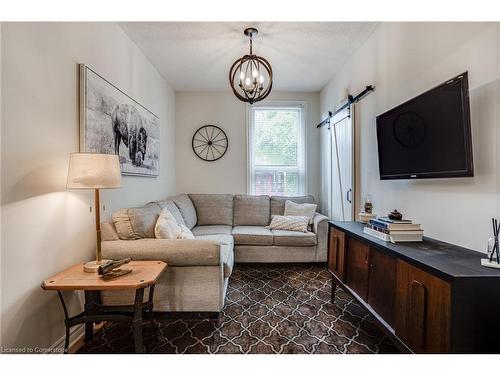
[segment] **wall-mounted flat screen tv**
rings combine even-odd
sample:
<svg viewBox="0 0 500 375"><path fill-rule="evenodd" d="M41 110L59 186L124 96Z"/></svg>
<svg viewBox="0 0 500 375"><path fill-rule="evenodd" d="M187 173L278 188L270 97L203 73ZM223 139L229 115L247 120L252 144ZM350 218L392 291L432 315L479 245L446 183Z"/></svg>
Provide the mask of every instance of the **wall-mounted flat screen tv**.
<svg viewBox="0 0 500 375"><path fill-rule="evenodd" d="M462 177L473 176L473 158L468 86L468 74L465 72L422 94L380 115L376 119L380 179L391 179L437 178L450 177Z"/></svg>

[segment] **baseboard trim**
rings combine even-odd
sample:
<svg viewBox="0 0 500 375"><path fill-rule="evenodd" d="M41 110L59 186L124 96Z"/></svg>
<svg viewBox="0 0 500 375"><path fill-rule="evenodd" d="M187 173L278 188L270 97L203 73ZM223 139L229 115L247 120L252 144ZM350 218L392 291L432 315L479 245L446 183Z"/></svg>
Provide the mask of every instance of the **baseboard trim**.
<svg viewBox="0 0 500 375"><path fill-rule="evenodd" d="M72 348L76 343L80 341L84 335L84 325L80 325L70 330L70 336L68 353L72 353ZM64 349L65 335L64 335L54 343L54 344L44 351L45 354L60 354L64 353Z"/></svg>

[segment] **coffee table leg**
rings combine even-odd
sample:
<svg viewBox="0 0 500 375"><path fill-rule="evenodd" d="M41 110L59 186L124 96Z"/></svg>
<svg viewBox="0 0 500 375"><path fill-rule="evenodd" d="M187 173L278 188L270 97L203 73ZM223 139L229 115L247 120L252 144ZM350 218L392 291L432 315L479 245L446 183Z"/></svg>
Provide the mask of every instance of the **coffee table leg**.
<svg viewBox="0 0 500 375"><path fill-rule="evenodd" d="M85 311L91 316L95 311L95 305L93 304L99 303L100 295L100 291L85 291ZM94 323L90 322L85 323L85 341L87 342L93 340L93 329Z"/></svg>
<svg viewBox="0 0 500 375"><path fill-rule="evenodd" d="M153 301L155 284L151 284L149 288L149 294L148 301L150 304L150 308L148 311L148 320L149 318L152 322L153 320Z"/></svg>
<svg viewBox="0 0 500 375"><path fill-rule="evenodd" d="M152 284L149 288L149 296L148 300L149 300L150 307L148 311L148 315L147 319L149 320L151 325L156 331L160 331L160 324L155 320L153 311L154 305L153 301L155 284Z"/></svg>
<svg viewBox="0 0 500 375"><path fill-rule="evenodd" d="M61 291L58 290L57 292L63 308L64 312L65 320L64 319L65 325L65 339L64 350L64 354L68 354L69 344L70 331L69 328L70 328L68 320L69 318L67 309Z"/></svg>
<svg viewBox="0 0 500 375"><path fill-rule="evenodd" d="M144 353L143 337L142 333L143 319L143 312L142 314L143 306L144 288L136 289L135 299L133 319L133 329L134 337L135 353Z"/></svg>
<svg viewBox="0 0 500 375"><path fill-rule="evenodd" d="M92 341L93 337L93 323L89 322L91 323L85 323L85 337L84 341L87 342Z"/></svg>

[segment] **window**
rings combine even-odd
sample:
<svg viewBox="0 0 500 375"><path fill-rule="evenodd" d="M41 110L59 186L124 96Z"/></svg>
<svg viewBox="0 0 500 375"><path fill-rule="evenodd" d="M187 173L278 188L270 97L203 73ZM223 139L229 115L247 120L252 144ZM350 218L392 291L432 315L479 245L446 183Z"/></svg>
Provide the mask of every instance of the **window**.
<svg viewBox="0 0 500 375"><path fill-rule="evenodd" d="M249 193L258 195L265 194L270 195L293 196L304 195L306 191L305 184L305 104L295 104L293 105L277 105L255 106L249 107L248 136L249 143L248 188Z"/></svg>

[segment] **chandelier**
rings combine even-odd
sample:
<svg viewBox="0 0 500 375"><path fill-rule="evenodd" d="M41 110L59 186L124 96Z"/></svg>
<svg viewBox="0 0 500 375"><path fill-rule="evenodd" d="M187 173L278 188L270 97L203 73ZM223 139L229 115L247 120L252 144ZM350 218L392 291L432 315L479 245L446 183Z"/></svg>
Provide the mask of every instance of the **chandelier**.
<svg viewBox="0 0 500 375"><path fill-rule="evenodd" d="M249 38L250 49L249 47L249 53L234 62L229 72L229 81L234 94L239 100L252 104L267 97L271 91L273 77L271 65L266 59L257 55L253 54L252 45L253 37L258 34L257 28L246 28L243 33Z"/></svg>

